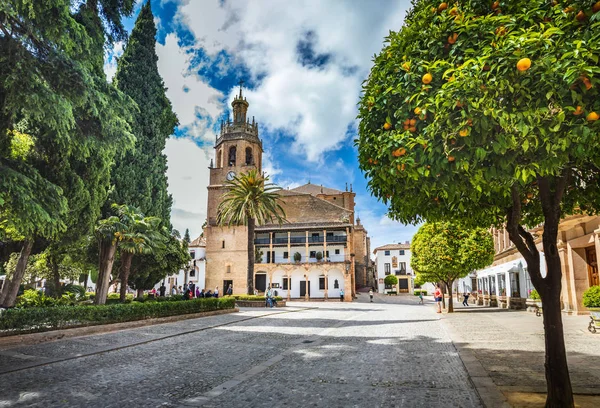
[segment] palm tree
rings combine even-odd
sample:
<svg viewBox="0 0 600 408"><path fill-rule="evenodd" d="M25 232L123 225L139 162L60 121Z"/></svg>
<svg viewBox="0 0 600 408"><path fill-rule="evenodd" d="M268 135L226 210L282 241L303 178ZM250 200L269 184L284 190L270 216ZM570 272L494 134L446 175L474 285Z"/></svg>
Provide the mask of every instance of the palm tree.
<svg viewBox="0 0 600 408"><path fill-rule="evenodd" d="M155 217L145 217L134 208L130 207L126 207L126 218L125 223L126 227L121 233L119 247L121 251L121 263L119 276L120 284L120 301L125 302L126 298L128 281L131 267L132 260L135 254L148 253L164 248L168 234L160 229L161 218Z"/></svg>
<svg viewBox="0 0 600 408"><path fill-rule="evenodd" d="M226 183L227 192L223 195L223 199L218 208L217 223L221 225L246 225L248 229L248 241L247 252L248 256L247 279L247 288L250 295L254 294L253 281L255 252L254 247L254 233L256 224L264 224L275 221L281 224L285 221L285 213L281 205L282 201L281 197L277 192L282 189L269 182L268 176L261 175L255 168L246 173L242 173Z"/></svg>

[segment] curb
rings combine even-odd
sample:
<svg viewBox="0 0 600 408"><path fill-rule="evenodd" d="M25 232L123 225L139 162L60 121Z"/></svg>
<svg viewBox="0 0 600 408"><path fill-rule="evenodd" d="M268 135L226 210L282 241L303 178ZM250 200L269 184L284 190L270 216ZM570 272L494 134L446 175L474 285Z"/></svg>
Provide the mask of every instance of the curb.
<svg viewBox="0 0 600 408"><path fill-rule="evenodd" d="M231 309L218 310L196 313L146 319L127 322L88 326L84 326L66 329L62 329L51 331L10 336L0 337L0 349L8 348L16 346L29 345L59 340L68 338L99 334L140 327L174 322L191 319L239 312L238 307Z"/></svg>
<svg viewBox="0 0 600 408"><path fill-rule="evenodd" d="M459 343L463 343L463 339L458 335L450 325L446 323L444 319L440 320L446 332L449 336L466 370L470 380L481 400L484 407L493 408L499 407L504 408L510 408L511 406L508 402L507 398L497 385L493 381L483 366L479 361L471 350L463 346L460 346Z"/></svg>

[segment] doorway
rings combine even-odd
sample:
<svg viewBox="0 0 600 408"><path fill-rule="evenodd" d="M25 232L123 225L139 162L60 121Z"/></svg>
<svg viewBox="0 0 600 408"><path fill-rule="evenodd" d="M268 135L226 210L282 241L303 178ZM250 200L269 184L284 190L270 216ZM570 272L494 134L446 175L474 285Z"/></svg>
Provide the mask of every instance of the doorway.
<svg viewBox="0 0 600 408"><path fill-rule="evenodd" d="M409 291L408 283L408 279L399 279L399 292L402 293L408 293Z"/></svg>
<svg viewBox="0 0 600 408"><path fill-rule="evenodd" d="M600 285L600 279L598 271L597 255L594 247L587 247L586 250L586 259L588 266L588 273L589 285L592 286Z"/></svg>
<svg viewBox="0 0 600 408"><path fill-rule="evenodd" d="M266 274L262 273L264 274L256 274L255 277L255 289L259 291L265 292L266 290Z"/></svg>
<svg viewBox="0 0 600 408"><path fill-rule="evenodd" d="M301 282L300 280L300 297L305 297L307 292L307 284L306 280L302 280ZM310 298L310 280L308 283L308 294Z"/></svg>
<svg viewBox="0 0 600 408"><path fill-rule="evenodd" d="M223 283L222 290L222 294L225 295L227 294L227 290L228 290L230 284L232 287L232 291L233 289L233 280L224 280Z"/></svg>

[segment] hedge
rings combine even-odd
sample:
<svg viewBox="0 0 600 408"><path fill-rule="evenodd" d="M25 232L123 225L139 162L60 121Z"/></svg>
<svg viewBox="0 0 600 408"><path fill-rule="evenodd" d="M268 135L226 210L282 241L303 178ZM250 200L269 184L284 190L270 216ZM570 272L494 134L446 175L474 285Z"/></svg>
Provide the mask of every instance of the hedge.
<svg viewBox="0 0 600 408"><path fill-rule="evenodd" d="M415 289L414 291L414 295L417 296L418 296L421 292L423 296L426 296L427 294L427 290L423 290Z"/></svg>
<svg viewBox="0 0 600 408"><path fill-rule="evenodd" d="M216 310L225 309L232 309L236 306L233 298L196 299L185 301L145 302L136 302L123 304L105 305L40 307L38 308L15 308L5 310L0 316L0 331L7 331L11 332L20 331L36 332L71 327L104 324L131 321Z"/></svg>
<svg viewBox="0 0 600 408"><path fill-rule="evenodd" d="M225 298L233 298L237 300L246 301L265 301L265 296L257 295L232 295L230 296L225 296ZM273 298L277 301L281 301L284 299L280 296L276 296Z"/></svg>

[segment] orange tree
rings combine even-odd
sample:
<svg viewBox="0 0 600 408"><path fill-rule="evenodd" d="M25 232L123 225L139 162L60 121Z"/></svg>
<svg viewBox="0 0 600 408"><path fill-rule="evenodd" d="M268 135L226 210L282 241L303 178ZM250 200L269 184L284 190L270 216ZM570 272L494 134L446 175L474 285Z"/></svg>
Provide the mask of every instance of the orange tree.
<svg viewBox="0 0 600 408"><path fill-rule="evenodd" d="M359 107L359 137L357 141L360 165L367 175L371 192L389 206L390 215L400 221L412 223L453 219L479 226L506 225L511 240L527 262L532 281L544 301L545 363L548 394L546 406L573 406L572 390L567 365L560 308L561 266L556 244L559 221L563 215L578 212L595 213L600 207L599 177L600 173L600 99L597 92L600 87L600 4L593 1L559 1L537 0L488 1L472 0L448 4L435 0L415 0L400 31L390 33L380 54L375 56L373 69L365 83ZM525 227L544 223L542 245L547 267L547 277L541 276L539 254L535 239Z"/></svg>
<svg viewBox="0 0 600 408"><path fill-rule="evenodd" d="M471 272L492 264L494 253L494 246L491 234L486 228L465 228L457 224L449 222L441 222L437 223L425 223L414 236L411 245L411 266L421 278L428 282L444 282L449 296L448 313L453 313L453 299L452 288L455 280L465 277Z"/></svg>

